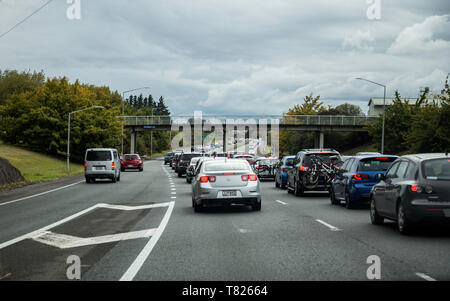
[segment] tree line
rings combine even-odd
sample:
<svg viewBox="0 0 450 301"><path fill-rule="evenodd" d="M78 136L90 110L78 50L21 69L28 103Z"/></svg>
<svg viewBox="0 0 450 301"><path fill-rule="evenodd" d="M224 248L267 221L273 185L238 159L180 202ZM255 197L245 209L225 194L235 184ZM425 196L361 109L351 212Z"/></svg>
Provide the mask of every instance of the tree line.
<svg viewBox="0 0 450 301"><path fill-rule="evenodd" d="M105 109L93 109L71 115L71 158L76 161L84 161L84 153L87 148L102 147L112 147L121 150L122 124L117 117L121 115L122 97L117 91L111 91L109 87L83 84L76 80L73 84L65 77L46 78L43 72L0 70L0 139L7 143L23 146L32 150L51 155L66 156L68 113L95 106L101 106ZM155 114L170 115L169 109L165 104L162 95L156 103L150 95L147 99L146 106L143 97L141 106L139 100L141 96L127 100L125 106L125 115ZM169 142L159 135L154 135L153 148L159 151L167 149ZM146 142L146 137L139 137L138 143L141 147L141 154L148 154L150 141ZM129 146L125 145L124 152L129 152ZM124 135L125 141L128 141L128 136Z"/></svg>

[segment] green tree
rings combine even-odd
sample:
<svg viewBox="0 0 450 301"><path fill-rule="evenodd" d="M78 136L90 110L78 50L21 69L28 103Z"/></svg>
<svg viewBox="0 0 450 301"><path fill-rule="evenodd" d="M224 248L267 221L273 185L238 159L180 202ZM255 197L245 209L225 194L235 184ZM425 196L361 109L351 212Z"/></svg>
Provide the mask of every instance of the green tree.
<svg viewBox="0 0 450 301"><path fill-rule="evenodd" d="M15 70L9 70L1 71L0 69L0 105L6 104L9 98L14 94L26 92L33 90L34 88L43 86L45 81L45 76L43 72L19 72Z"/></svg>

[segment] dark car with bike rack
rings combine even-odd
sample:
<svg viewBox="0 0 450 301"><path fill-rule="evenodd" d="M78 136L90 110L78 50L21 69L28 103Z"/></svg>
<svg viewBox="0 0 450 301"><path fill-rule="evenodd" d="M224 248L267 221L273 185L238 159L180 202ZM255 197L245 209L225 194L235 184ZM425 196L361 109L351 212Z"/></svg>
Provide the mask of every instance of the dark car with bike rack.
<svg viewBox="0 0 450 301"><path fill-rule="evenodd" d="M339 167L342 163L340 153L333 149L303 149L297 153L294 163L294 167L288 170L287 183L288 194L292 192L297 196L303 195L305 191L329 191L330 183L335 176Z"/></svg>

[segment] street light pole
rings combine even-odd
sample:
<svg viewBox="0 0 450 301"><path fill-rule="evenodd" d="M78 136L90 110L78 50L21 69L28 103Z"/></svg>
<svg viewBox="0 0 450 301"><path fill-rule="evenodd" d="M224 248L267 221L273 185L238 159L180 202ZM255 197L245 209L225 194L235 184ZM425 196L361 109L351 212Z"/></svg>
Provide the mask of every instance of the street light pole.
<svg viewBox="0 0 450 301"><path fill-rule="evenodd" d="M356 78L357 80L361 80L369 82L376 85L381 86L384 88L384 96L383 101L384 99L383 106L382 127L382 131L381 148L381 153L384 154L384 144L385 136L385 117L386 99L386 85L381 84L367 79L361 78Z"/></svg>
<svg viewBox="0 0 450 301"><path fill-rule="evenodd" d="M122 117L124 114L124 109L125 97L125 93L131 92L139 90L148 89L150 89L150 87L140 87L142 88L138 88L130 90L124 91L122 94ZM122 131L121 148L121 155L123 155L123 147L124 141L123 137L124 131L124 127L122 124Z"/></svg>
<svg viewBox="0 0 450 301"><path fill-rule="evenodd" d="M72 112L69 113L68 120L68 129L67 148L67 171L69 174L70 170L70 129L71 119L71 115L77 113L93 109L104 109L104 107L102 106L95 106L88 108Z"/></svg>

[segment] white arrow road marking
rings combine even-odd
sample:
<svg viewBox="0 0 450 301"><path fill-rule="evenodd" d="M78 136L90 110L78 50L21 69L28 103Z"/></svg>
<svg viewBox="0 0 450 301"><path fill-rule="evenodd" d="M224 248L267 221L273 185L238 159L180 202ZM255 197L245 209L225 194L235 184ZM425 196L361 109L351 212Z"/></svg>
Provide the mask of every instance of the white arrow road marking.
<svg viewBox="0 0 450 301"><path fill-rule="evenodd" d="M48 231L43 232L38 236L32 239L36 241L48 245L62 249L74 248L78 247L108 243L141 238L148 238L155 233L156 229L145 229L147 230L136 231L124 233L108 235L94 237L84 238L63 234L55 233Z"/></svg>
<svg viewBox="0 0 450 301"><path fill-rule="evenodd" d="M120 281L132 281L141 268L144 263L151 253L154 247L158 241L164 230L167 225L173 210L175 202L170 202L169 206L160 224L151 238L132 264L121 278Z"/></svg>
<svg viewBox="0 0 450 301"><path fill-rule="evenodd" d="M331 229L329 230L336 231L340 231L342 230L329 224L321 220L317 219L316 220L316 221L324 225L329 228Z"/></svg>
<svg viewBox="0 0 450 301"><path fill-rule="evenodd" d="M423 273L416 273L416 275L428 281L437 281L437 280Z"/></svg>
<svg viewBox="0 0 450 301"><path fill-rule="evenodd" d="M275 201L283 205L288 205L288 203L278 200Z"/></svg>

